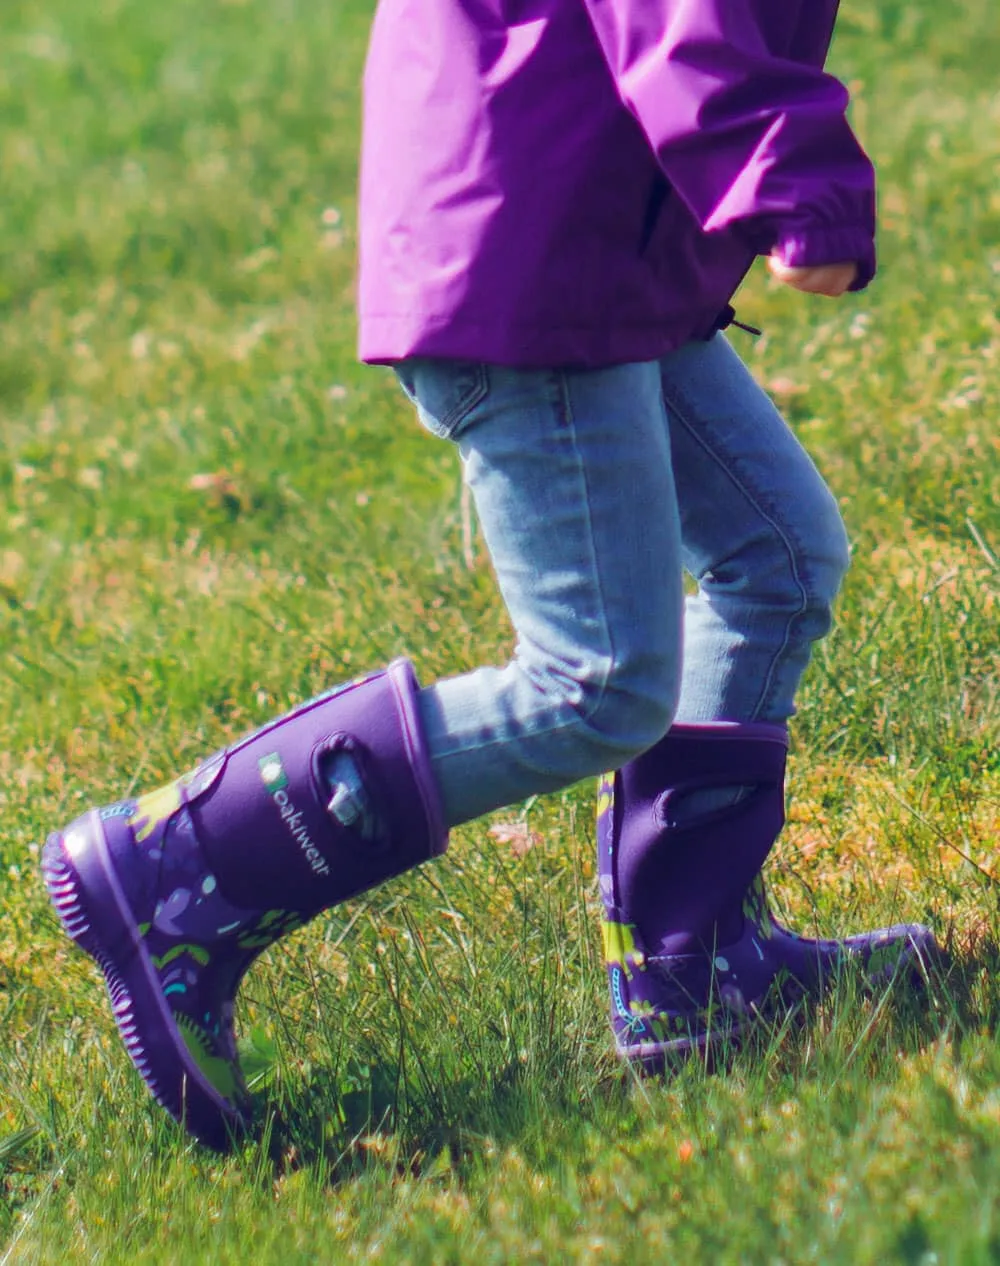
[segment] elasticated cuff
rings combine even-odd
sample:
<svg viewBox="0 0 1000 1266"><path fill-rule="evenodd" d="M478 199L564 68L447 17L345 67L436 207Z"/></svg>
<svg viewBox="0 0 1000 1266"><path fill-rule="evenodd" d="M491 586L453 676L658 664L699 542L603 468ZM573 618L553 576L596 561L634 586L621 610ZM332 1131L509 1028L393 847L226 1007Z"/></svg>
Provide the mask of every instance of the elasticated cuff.
<svg viewBox="0 0 1000 1266"><path fill-rule="evenodd" d="M876 270L876 253L870 230L861 225L833 227L796 232L779 241L773 253L788 267L814 267L852 261L858 264L858 274L850 288L854 292L864 289L874 277Z"/></svg>

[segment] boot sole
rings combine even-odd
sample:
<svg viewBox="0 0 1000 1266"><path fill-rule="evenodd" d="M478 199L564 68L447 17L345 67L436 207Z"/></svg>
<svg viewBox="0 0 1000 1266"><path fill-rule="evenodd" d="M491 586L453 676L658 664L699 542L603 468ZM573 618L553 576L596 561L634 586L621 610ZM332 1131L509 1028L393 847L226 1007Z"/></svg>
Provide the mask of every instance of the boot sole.
<svg viewBox="0 0 1000 1266"><path fill-rule="evenodd" d="M53 832L43 848L41 872L52 905L67 935L99 965L105 979L114 1019L130 1059L156 1102L203 1144L219 1152L229 1151L236 1136L247 1126L246 1118L212 1088L195 1064L163 998L156 972L113 868L100 819L93 810L86 835L78 826L70 833Z"/></svg>
<svg viewBox="0 0 1000 1266"><path fill-rule="evenodd" d="M691 1059L698 1059L714 1071L726 1057L736 1050L747 1030L747 1025L735 1022L724 1029L666 1041L649 1041L628 1045L616 1043L616 1054L623 1061L635 1067L644 1075L659 1076L673 1069L677 1069Z"/></svg>

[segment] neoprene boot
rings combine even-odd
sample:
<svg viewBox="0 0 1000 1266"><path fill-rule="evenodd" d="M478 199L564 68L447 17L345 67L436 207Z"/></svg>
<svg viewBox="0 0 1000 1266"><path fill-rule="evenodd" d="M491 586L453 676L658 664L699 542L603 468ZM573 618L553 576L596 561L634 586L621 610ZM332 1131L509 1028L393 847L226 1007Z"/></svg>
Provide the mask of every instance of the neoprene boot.
<svg viewBox="0 0 1000 1266"><path fill-rule="evenodd" d="M784 772L788 738L784 727L765 724L716 723L675 726L657 746L600 783L598 806L599 875L604 909L603 940L610 985L612 1024L619 1054L655 1072L669 1059L737 1040L747 1026L773 1003L787 1006L805 993L817 995L849 959L859 964L872 984L886 983L899 972L921 976L939 951L931 931L919 925L901 925L836 940L806 939L787 931L770 914L760 870L784 823ZM723 807L699 812L697 798L740 788L740 799Z"/></svg>
<svg viewBox="0 0 1000 1266"><path fill-rule="evenodd" d="M233 1023L235 993L246 968L265 947L325 909L444 852L448 841L416 706L417 684L410 663L397 660L388 670L316 698L204 762L197 769L154 793L93 810L47 840L41 866L50 897L68 935L97 960L104 973L117 1025L132 1061L158 1102L204 1144L223 1150L247 1119L248 1098L237 1054Z"/></svg>

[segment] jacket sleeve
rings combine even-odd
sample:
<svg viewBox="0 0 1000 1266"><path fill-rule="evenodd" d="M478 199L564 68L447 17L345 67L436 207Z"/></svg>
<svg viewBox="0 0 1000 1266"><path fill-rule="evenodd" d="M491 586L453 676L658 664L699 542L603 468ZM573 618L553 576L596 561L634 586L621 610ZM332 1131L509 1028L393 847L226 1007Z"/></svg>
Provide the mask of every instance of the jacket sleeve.
<svg viewBox="0 0 1000 1266"><path fill-rule="evenodd" d="M875 185L873 168L846 120L847 89L821 68L832 25L834 0L688 0L583 0L621 97L641 125L670 183L706 232L734 229L761 255L775 251L788 266L806 266L855 260L860 273L852 288L861 289L874 275Z"/></svg>

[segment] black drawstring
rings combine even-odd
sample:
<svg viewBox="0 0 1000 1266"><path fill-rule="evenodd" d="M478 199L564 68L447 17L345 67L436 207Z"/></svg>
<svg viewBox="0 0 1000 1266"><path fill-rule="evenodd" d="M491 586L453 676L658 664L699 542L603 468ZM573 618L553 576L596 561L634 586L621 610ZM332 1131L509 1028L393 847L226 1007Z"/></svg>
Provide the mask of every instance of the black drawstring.
<svg viewBox="0 0 1000 1266"><path fill-rule="evenodd" d="M756 337L761 336L762 332L759 328L742 322L736 319L735 309L728 303L717 318L712 328L706 337L710 338L716 333L726 329L730 326L734 326Z"/></svg>

